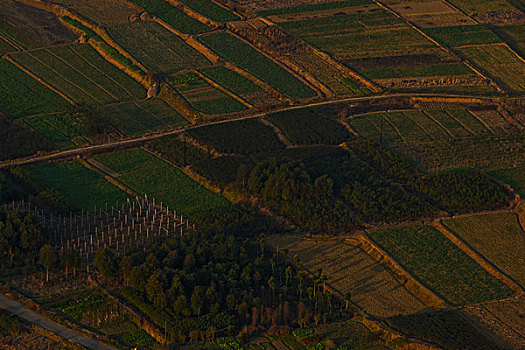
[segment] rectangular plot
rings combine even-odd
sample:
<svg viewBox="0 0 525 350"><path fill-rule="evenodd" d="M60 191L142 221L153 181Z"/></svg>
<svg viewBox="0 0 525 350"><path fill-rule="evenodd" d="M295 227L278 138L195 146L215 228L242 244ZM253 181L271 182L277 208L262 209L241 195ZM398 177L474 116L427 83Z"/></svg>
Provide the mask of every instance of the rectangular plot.
<svg viewBox="0 0 525 350"><path fill-rule="evenodd" d="M411 273L415 275L425 284L438 294L454 304L463 304L479 302L495 299L499 299L511 296L513 292L500 281L491 275L466 254L450 241L446 239L444 235L432 227L428 226L416 226L406 228L372 232L371 236L377 242L395 259Z"/></svg>
<svg viewBox="0 0 525 350"><path fill-rule="evenodd" d="M109 183L106 180L76 161L68 162L44 166L30 169L31 173L46 185L58 191L73 207L87 211L92 211L94 207L101 208L107 203L113 204L117 201L122 202L129 198L128 194Z"/></svg>
<svg viewBox="0 0 525 350"><path fill-rule="evenodd" d="M525 257L522 252L525 251L525 233L521 228L517 214L513 213L502 213L498 214L486 214L443 220L444 226L449 229L460 237L471 247L486 258L498 268L523 286L525 283Z"/></svg>
<svg viewBox="0 0 525 350"><path fill-rule="evenodd" d="M147 128L136 120L114 106L101 108L100 112L111 124L115 128L121 133L126 136L138 135L147 131Z"/></svg>
<svg viewBox="0 0 525 350"><path fill-rule="evenodd" d="M57 94L16 67L16 66L4 59L0 59L0 111L5 113L14 117L20 117L42 113L49 113L66 111L71 108L71 105Z"/></svg>
<svg viewBox="0 0 525 350"><path fill-rule="evenodd" d="M52 142L57 145L61 149L66 149L72 147L78 143L80 136L80 132L73 126L69 123L64 115L53 114L51 115L45 115L32 117L24 119L24 122L47 137ZM84 144L85 142L79 142Z"/></svg>
<svg viewBox="0 0 525 350"><path fill-rule="evenodd" d="M358 117L353 117L349 119L350 126L360 135L366 138L373 139L379 139L379 132L366 116L360 116Z"/></svg>
<svg viewBox="0 0 525 350"><path fill-rule="evenodd" d="M178 0L182 3L186 5L194 10L215 21L220 22L225 22L239 20L240 18L229 10L222 7L210 0Z"/></svg>
<svg viewBox="0 0 525 350"><path fill-rule="evenodd" d="M427 111L426 113L438 123L453 137L462 137L471 136L471 134L459 123L453 118L450 115L447 111Z"/></svg>
<svg viewBox="0 0 525 350"><path fill-rule="evenodd" d="M208 26L188 16L183 12L172 5L168 2L163 0L129 0L133 3L145 9L150 14L158 17L176 29L188 34L197 34L209 30Z"/></svg>
<svg viewBox="0 0 525 350"><path fill-rule="evenodd" d="M247 44L233 36L223 32L201 37L202 42L227 59L233 62L242 68L247 70L262 80L265 81L287 96L294 98L306 98L315 96L315 92L286 70Z"/></svg>
<svg viewBox="0 0 525 350"><path fill-rule="evenodd" d="M430 135L432 139L438 139L447 138L448 136L447 134L442 128L426 115L420 111L411 111L409 112L404 112L405 115L416 123Z"/></svg>
<svg viewBox="0 0 525 350"><path fill-rule="evenodd" d="M466 47L459 49L460 53L464 55L492 77L504 88L510 91L521 92L525 90L525 63L508 48L502 45L496 46Z"/></svg>
<svg viewBox="0 0 525 350"><path fill-rule="evenodd" d="M451 4L452 3L470 15L475 13L486 12L509 10L515 9L509 1L503 0L492 0L488 1L482 0L450 0Z"/></svg>
<svg viewBox="0 0 525 350"><path fill-rule="evenodd" d="M182 39L155 22L145 22L141 21L111 28L109 30L110 35L128 52L133 56L147 68L158 73L163 72L175 72L180 70L209 65L208 60L197 51L183 41Z"/></svg>
<svg viewBox="0 0 525 350"><path fill-rule="evenodd" d="M394 112L386 114L387 119L392 123L393 123L405 141L425 141L431 139L424 131L421 127L420 127L403 113L401 112Z"/></svg>
<svg viewBox="0 0 525 350"><path fill-rule="evenodd" d="M235 72L227 68L221 66L217 66L203 69L202 73L217 83L229 90L239 95L248 94L261 91L263 89L251 81Z"/></svg>
<svg viewBox="0 0 525 350"><path fill-rule="evenodd" d="M64 5L74 10L81 15L100 25L105 26L128 23L130 16L137 12L135 9L124 2L119 0L55 0L54 2Z"/></svg>
<svg viewBox="0 0 525 350"><path fill-rule="evenodd" d="M196 182L189 178L177 168L172 166L163 160L144 150L140 149L102 155L94 158L120 174L119 180L139 193L144 193L159 202L161 201L171 209L182 215L187 216L199 211L210 210L214 208L228 206L229 202L223 197L206 189Z"/></svg>
<svg viewBox="0 0 525 350"><path fill-rule="evenodd" d="M488 26L480 24L482 25L468 25L433 28L429 28L424 30L426 34L427 34L446 46L450 47L454 47L466 45L476 45L500 43L503 40L497 36Z"/></svg>
<svg viewBox="0 0 525 350"><path fill-rule="evenodd" d="M470 112L466 110L449 110L448 113L457 121L470 132L475 135L481 135L490 134L490 130L489 130L474 116Z"/></svg>

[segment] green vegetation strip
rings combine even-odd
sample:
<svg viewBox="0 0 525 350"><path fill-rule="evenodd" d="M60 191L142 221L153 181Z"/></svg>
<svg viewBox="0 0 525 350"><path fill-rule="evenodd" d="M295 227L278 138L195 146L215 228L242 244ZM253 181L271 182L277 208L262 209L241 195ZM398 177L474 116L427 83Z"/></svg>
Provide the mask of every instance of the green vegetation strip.
<svg viewBox="0 0 525 350"><path fill-rule="evenodd" d="M117 179L141 194L147 194L150 198L154 197L157 201L161 201L172 209L183 215L188 216L198 211L227 206L228 202L225 198L208 190L189 178L180 170L154 155L142 149L133 150L99 156L94 158L122 175Z"/></svg>
<svg viewBox="0 0 525 350"><path fill-rule="evenodd" d="M202 73L209 78L220 85L233 92L240 95L262 91L260 87L248 79L229 69L221 66L212 67L203 69Z"/></svg>
<svg viewBox="0 0 525 350"><path fill-rule="evenodd" d="M468 304L509 297L514 293L500 281L491 275L438 231L431 226L416 226L402 229L394 229L370 233L371 237L377 242L396 260L438 294L454 304Z"/></svg>
<svg viewBox="0 0 525 350"><path fill-rule="evenodd" d="M202 37L201 40L208 46L227 59L233 62L242 68L247 70L262 80L265 81L287 96L298 99L311 97L315 96L315 92L308 87L286 70L247 44L233 36L223 32L221 32Z"/></svg>
<svg viewBox="0 0 525 350"><path fill-rule="evenodd" d="M182 3L186 5L196 11L215 21L220 22L225 22L239 20L240 18L236 15L227 9L220 6L214 2L210 0L178 0Z"/></svg>
<svg viewBox="0 0 525 350"><path fill-rule="evenodd" d="M350 7L369 5L373 2L369 0L347 0L345 1L337 1L325 3L284 8L269 10L258 11L259 14L264 16L279 15L291 14L307 12L318 11L340 8Z"/></svg>
<svg viewBox="0 0 525 350"><path fill-rule="evenodd" d="M62 163L49 165L30 169L32 173L44 184L56 190L75 208L89 211L93 210L95 206L99 208L105 207L106 203L111 206L117 201L121 202L125 201L128 196L126 193L109 183L103 178L76 161Z"/></svg>

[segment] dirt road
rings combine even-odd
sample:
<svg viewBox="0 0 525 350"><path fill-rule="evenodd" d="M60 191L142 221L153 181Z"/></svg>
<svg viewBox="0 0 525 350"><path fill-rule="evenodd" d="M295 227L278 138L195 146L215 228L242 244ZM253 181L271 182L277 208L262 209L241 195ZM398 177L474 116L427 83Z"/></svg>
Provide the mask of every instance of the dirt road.
<svg viewBox="0 0 525 350"><path fill-rule="evenodd" d="M45 318L38 314L28 309L21 304L10 299L3 295L0 295L0 309L3 309L18 316L27 321L45 329L69 341L83 346L89 349L98 350L114 350L117 349L81 335L50 320Z"/></svg>

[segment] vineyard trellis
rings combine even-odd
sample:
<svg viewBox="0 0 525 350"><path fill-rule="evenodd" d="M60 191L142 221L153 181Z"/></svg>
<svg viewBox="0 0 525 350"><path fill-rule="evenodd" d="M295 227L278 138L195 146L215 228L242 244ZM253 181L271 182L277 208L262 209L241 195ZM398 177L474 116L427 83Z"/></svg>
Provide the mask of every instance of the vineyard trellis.
<svg viewBox="0 0 525 350"><path fill-rule="evenodd" d="M55 214L39 208L30 201L13 201L9 206L15 210L31 212L50 230L50 238L57 253L66 248L71 248L78 253L81 263L89 264L93 262L96 253L99 249L109 247L117 254L122 254L131 249L135 248L144 247L150 238L165 238L185 235L195 229L195 225L168 207L144 195L130 200L110 206L106 203L105 208L94 208L93 212L78 212L70 211L69 215Z"/></svg>

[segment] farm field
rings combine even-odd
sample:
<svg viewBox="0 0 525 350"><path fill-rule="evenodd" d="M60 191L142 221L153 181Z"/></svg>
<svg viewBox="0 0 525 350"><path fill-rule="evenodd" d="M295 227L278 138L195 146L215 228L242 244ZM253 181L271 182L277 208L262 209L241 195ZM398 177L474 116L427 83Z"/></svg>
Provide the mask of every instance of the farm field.
<svg viewBox="0 0 525 350"><path fill-rule="evenodd" d="M275 113L268 115L268 119L283 132L286 138L293 143L299 145L322 144L339 144L351 138L349 131L340 123L336 120L322 115L314 109L301 109Z"/></svg>
<svg viewBox="0 0 525 350"><path fill-rule="evenodd" d="M74 33L65 27L54 14L32 7L16 1L6 0L0 1L0 33L9 37L28 49L39 48L47 46L69 43L74 41L78 38Z"/></svg>
<svg viewBox="0 0 525 350"><path fill-rule="evenodd" d="M482 1L476 0L450 0L450 2L465 12L470 15L475 13L488 12L509 10L515 9L514 8L509 1L502 0Z"/></svg>
<svg viewBox="0 0 525 350"><path fill-rule="evenodd" d="M200 70L201 73L213 81L245 100L254 105L265 105L270 104L276 101L276 99L250 80L231 70L222 66L212 66L214 67L205 68Z"/></svg>
<svg viewBox="0 0 525 350"><path fill-rule="evenodd" d="M523 57L525 53L525 34L523 30L523 25L509 25L507 26L499 26L494 28L494 31L502 38L516 51Z"/></svg>
<svg viewBox="0 0 525 350"><path fill-rule="evenodd" d="M179 0L180 2L196 11L213 20L219 22L225 22L238 20L241 18L234 13L211 0Z"/></svg>
<svg viewBox="0 0 525 350"><path fill-rule="evenodd" d="M475 303L495 299L501 299L512 296L513 292L500 281L491 275L438 231L431 226L415 226L402 229L394 229L370 233L371 237L378 243L396 260L437 294L453 304L462 304Z"/></svg>
<svg viewBox="0 0 525 350"><path fill-rule="evenodd" d="M225 114L239 112L247 109L247 106L211 85L207 81L197 74L192 71L187 73L181 73L170 76L166 80L169 85L179 92L190 105L197 111L207 114Z"/></svg>
<svg viewBox="0 0 525 350"><path fill-rule="evenodd" d="M40 113L49 113L66 111L72 107L67 101L28 75L11 63L4 59L0 59L0 111L14 117L20 117L32 115Z"/></svg>
<svg viewBox="0 0 525 350"><path fill-rule="evenodd" d="M502 344L492 332L478 322L474 321L461 311L453 310L437 310L433 311L425 311L411 315L404 316L404 315L394 317L389 319L388 323L391 327L411 336L426 340L438 345L442 348L447 349L475 349L484 350L507 349L508 344Z"/></svg>
<svg viewBox="0 0 525 350"><path fill-rule="evenodd" d="M95 206L99 208L105 207L106 203L112 206L116 201L123 202L130 196L123 191L108 182L102 177L85 167L79 161L71 161L69 162L54 164L30 168L31 173L40 181L45 185L58 191L67 201L72 207L78 210L82 209L89 212L93 211Z"/></svg>
<svg viewBox="0 0 525 350"><path fill-rule="evenodd" d="M226 59L231 61L240 67L248 71L260 79L266 82L288 97L296 99L307 98L315 96L315 92L283 68L247 44L233 36L223 32L200 37L201 41Z"/></svg>
<svg viewBox="0 0 525 350"><path fill-rule="evenodd" d="M427 142L431 140L441 141L448 139L468 138L473 137L491 137L493 134L477 116L465 109L458 109L456 110L415 110L399 112L383 112L353 117L348 120L349 125L363 137L373 140L380 140L381 136L381 123L382 125L383 135L382 140L388 144L394 144L402 141L410 143Z"/></svg>
<svg viewBox="0 0 525 350"><path fill-rule="evenodd" d="M327 10L331 10L335 9L339 10L343 8L352 7L359 7L369 5L373 3L369 0L343 0L341 1L334 1L316 4L307 4L303 1L298 1L298 3L303 3L299 6L295 6L290 2L284 4L285 6L281 6L282 4L277 4L278 8L269 9L257 11L260 15L267 16L294 15L306 12L322 12ZM286 5L293 5L288 8Z"/></svg>
<svg viewBox="0 0 525 350"><path fill-rule="evenodd" d="M2 36L2 34L0 31L0 54L4 54L6 53L18 51L19 49L18 45L12 40L5 36Z"/></svg>
<svg viewBox="0 0 525 350"><path fill-rule="evenodd" d="M129 53L147 68L157 73L176 72L180 70L205 66L209 64L208 60L202 55L186 43L179 37L166 29L156 22L148 21L140 21L110 28L109 31L110 36L116 41Z"/></svg>
<svg viewBox="0 0 525 350"><path fill-rule="evenodd" d="M495 34L490 28L482 24L480 25L464 25L456 26L431 28L425 29L425 33L444 45L452 48L460 46L473 45L486 45L498 43L503 43L502 39Z"/></svg>
<svg viewBox="0 0 525 350"><path fill-rule="evenodd" d="M464 308L464 312L478 319L486 328L490 329L504 339L510 344L509 348L520 349L525 346L525 324L523 315L525 311L525 299L522 297L518 299L513 299L496 302L489 302Z"/></svg>
<svg viewBox="0 0 525 350"><path fill-rule="evenodd" d="M54 0L51 2L59 4L73 10L82 16L95 23L102 26L109 26L128 23L130 16L137 12L135 9L124 2L119 0L89 0L88 2L83 0Z"/></svg>
<svg viewBox="0 0 525 350"><path fill-rule="evenodd" d="M24 124L21 120L17 120L9 116L0 113L0 160L5 160L35 155L39 151L49 151L53 149L53 144L49 141L41 134L32 130ZM0 190L3 190L2 186L0 186ZM2 177L0 173L0 182Z"/></svg>
<svg viewBox="0 0 525 350"><path fill-rule="evenodd" d="M204 24L195 19L188 16L183 12L164 0L128 0L132 3L141 7L150 14L158 17L174 28L186 34L199 34L210 29Z"/></svg>
<svg viewBox="0 0 525 350"><path fill-rule="evenodd" d="M94 158L121 175L117 179L138 193L145 194L159 202L162 202L173 210L185 216L190 216L197 211L208 210L219 207L229 206L229 202L223 197L208 190L189 178L180 170L154 155L142 149L137 149L98 156ZM147 173L143 169L148 169Z"/></svg>
<svg viewBox="0 0 525 350"><path fill-rule="evenodd" d="M261 121L254 119L245 120L199 127L200 128L192 129L187 132L190 137L194 138L199 142L221 153L228 153L247 154L285 148L270 126L265 125ZM236 138L231 136L236 134Z"/></svg>
<svg viewBox="0 0 525 350"><path fill-rule="evenodd" d="M525 286L525 257L522 255L525 248L525 233L519 224L518 217L515 213L502 213L500 214L486 214L449 219L442 220L443 226L464 240L467 244L506 274L523 286Z"/></svg>
<svg viewBox="0 0 525 350"><path fill-rule="evenodd" d="M345 76L317 55L315 54L299 54L297 55L289 55L287 58L312 74L317 79L324 84L335 94L339 96L354 95L360 95L369 93L369 90L361 86L354 80Z"/></svg>
<svg viewBox="0 0 525 350"><path fill-rule="evenodd" d="M112 126L125 136L134 136L149 132L171 129L187 125L188 121L161 99L157 98L106 106L101 109L101 114L107 118Z"/></svg>
<svg viewBox="0 0 525 350"><path fill-rule="evenodd" d="M62 114L50 114L48 115L41 115L32 117L24 118L24 122L30 126L30 127L44 135L47 139L55 144L58 149L68 149L77 146L84 145L88 142L81 137L81 130L79 130L69 121L67 116Z"/></svg>
<svg viewBox="0 0 525 350"><path fill-rule="evenodd" d="M350 291L352 301L376 317L389 317L402 314L410 314L420 311L426 307L424 303L404 288L390 273L385 267L377 262L361 249L338 240L319 240L304 238L297 236L275 236L269 239L269 244L280 249L288 249L290 257L298 255L307 270L314 273L320 268L328 278L327 283L342 295Z"/></svg>
<svg viewBox="0 0 525 350"><path fill-rule="evenodd" d="M492 46L488 47L482 46L477 47L464 47L457 50L486 72L507 90L511 92L523 92L525 89L525 62L519 58L505 46Z"/></svg>
<svg viewBox="0 0 525 350"><path fill-rule="evenodd" d="M28 51L12 55L11 58L32 72L40 78L61 91L77 103L94 104L102 104L145 97L146 91L140 84L101 57L89 44L75 44L32 51Z"/></svg>
<svg viewBox="0 0 525 350"><path fill-rule="evenodd" d="M525 198L525 166L523 165L509 168L494 170L488 172L489 175L494 177L510 185L521 197L521 198Z"/></svg>
<svg viewBox="0 0 525 350"><path fill-rule="evenodd" d="M383 2L398 14L399 14L421 28L436 27L470 24L475 24L476 22L461 12L449 6L443 2L438 0L423 1L403 0L387 0Z"/></svg>

